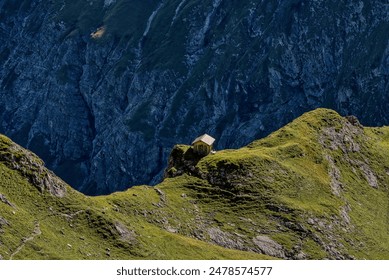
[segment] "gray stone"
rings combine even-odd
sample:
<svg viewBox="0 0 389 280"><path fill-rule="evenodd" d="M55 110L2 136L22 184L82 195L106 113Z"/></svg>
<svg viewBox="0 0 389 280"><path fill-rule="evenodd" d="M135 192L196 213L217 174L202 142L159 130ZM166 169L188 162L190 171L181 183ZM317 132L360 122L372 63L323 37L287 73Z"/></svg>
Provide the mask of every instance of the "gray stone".
<svg viewBox="0 0 389 280"><path fill-rule="evenodd" d="M12 208L16 208L16 206L12 203L2 194L0 194L0 201L12 207Z"/></svg>
<svg viewBox="0 0 389 280"><path fill-rule="evenodd" d="M9 222L4 218L0 216L0 228L5 225L9 225Z"/></svg>
<svg viewBox="0 0 389 280"><path fill-rule="evenodd" d="M47 191L54 196L61 197L65 196L67 192L66 187L66 183L64 182L45 167L44 162L33 153L25 149L14 143L10 143L8 147L2 148L5 150L0 155L0 159L6 166L19 172L24 176L41 192ZM2 195L0 198L1 201L15 208L15 206L11 203Z"/></svg>
<svg viewBox="0 0 389 280"><path fill-rule="evenodd" d="M113 225L115 225L115 228L120 236L120 240L130 243L130 244L135 242L136 240L136 236L135 231L131 230L129 230L126 226L119 222L117 222Z"/></svg>
<svg viewBox="0 0 389 280"><path fill-rule="evenodd" d="M264 254L275 257L284 259L286 258L284 250L282 246L273 240L269 237L264 235L260 235L253 238L253 242L261 251Z"/></svg>
<svg viewBox="0 0 389 280"><path fill-rule="evenodd" d="M226 248L236 249L240 250L244 250L244 248L242 240L238 237L231 234L227 232L225 232L218 228L212 227L207 230L208 233L211 240L216 244Z"/></svg>

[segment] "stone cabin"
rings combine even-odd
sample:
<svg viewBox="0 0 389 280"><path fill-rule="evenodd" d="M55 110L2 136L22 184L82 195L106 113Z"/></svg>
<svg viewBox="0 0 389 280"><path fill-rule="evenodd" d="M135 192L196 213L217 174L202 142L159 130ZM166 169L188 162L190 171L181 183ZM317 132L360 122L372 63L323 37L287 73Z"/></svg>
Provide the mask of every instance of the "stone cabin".
<svg viewBox="0 0 389 280"><path fill-rule="evenodd" d="M204 134L204 135L197 137L192 143L195 154L196 153L200 155L205 156L212 152L213 146L213 144L215 140L214 138L207 134Z"/></svg>

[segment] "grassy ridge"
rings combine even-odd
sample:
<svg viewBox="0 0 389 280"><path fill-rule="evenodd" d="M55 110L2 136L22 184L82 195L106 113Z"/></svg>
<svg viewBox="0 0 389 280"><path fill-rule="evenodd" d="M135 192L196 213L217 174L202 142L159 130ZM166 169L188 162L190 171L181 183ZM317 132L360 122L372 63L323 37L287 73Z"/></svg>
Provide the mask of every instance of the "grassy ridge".
<svg viewBox="0 0 389 280"><path fill-rule="evenodd" d="M219 193L217 199L210 199L209 204L218 204L221 197L227 201L220 206L220 212L230 214L221 216L226 221L235 221L242 215L254 221L260 221L261 225L255 227L256 231L264 232L275 241L282 245L286 256L294 258L303 256L310 258L389 258L388 217L388 144L387 139L389 131L388 127L378 128L363 128L357 123L353 124L333 111L324 109L319 109L304 115L278 131L241 149L220 151L199 161L193 175L212 183L212 193ZM251 238L255 237L255 231L239 232ZM185 169L182 163L169 168L176 170ZM185 148L177 147L183 150L183 157L188 153ZM228 223L224 222L223 227L228 231Z"/></svg>
<svg viewBox="0 0 389 280"><path fill-rule="evenodd" d="M388 214L389 128L364 128L352 119L343 118L331 110L319 109L304 115L278 131L241 149L219 151L215 154L200 159L193 154L189 146L177 145L172 152L166 179L156 187L140 186L106 196L87 197L67 187L65 194L52 192L35 186L30 177L25 177L23 172L7 162L4 155L21 150L6 137L0 137L0 256L5 259L262 259L266 258L319 259L325 258L336 259L389 259ZM37 173L36 168L29 166L31 159L23 166Z"/></svg>
<svg viewBox="0 0 389 280"><path fill-rule="evenodd" d="M54 196L47 192L42 193L17 171L11 169L0 161L0 194L5 202L0 201L0 255L5 259L221 259L255 259L268 257L254 253L231 250L168 231L160 226L158 207L152 204L158 203L159 197L153 188L147 187L136 187L125 192L103 197L87 197L67 187L67 195L61 198ZM3 153L14 145L8 138L1 136L0 141L0 152Z"/></svg>

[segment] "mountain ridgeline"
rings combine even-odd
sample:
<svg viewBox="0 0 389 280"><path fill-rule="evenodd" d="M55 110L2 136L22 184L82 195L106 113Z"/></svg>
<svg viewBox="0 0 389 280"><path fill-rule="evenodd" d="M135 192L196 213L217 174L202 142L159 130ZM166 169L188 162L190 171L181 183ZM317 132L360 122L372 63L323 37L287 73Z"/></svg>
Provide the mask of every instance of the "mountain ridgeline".
<svg viewBox="0 0 389 280"><path fill-rule="evenodd" d="M0 135L0 259L274 259L389 259L389 127L369 128L361 126L355 117L341 118L335 111L318 109L302 116L267 137L239 149L222 150L201 158L195 155L190 146L176 145L171 153L163 182L154 187L138 186L105 196L88 197L69 187L43 166L40 158Z"/></svg>
<svg viewBox="0 0 389 280"><path fill-rule="evenodd" d="M388 107L389 41L389 8L386 0L367 1L323 0L314 1L300 0L228 0L85 0L21 1L0 0L0 131L36 153L62 178L78 190L88 194L102 194L124 189L135 184L155 183L160 180L171 149L175 143L189 143L200 134L207 133L217 138L217 149L240 147L275 130L305 112L318 107L332 108L344 115L355 114L363 124L380 126L389 123Z"/></svg>

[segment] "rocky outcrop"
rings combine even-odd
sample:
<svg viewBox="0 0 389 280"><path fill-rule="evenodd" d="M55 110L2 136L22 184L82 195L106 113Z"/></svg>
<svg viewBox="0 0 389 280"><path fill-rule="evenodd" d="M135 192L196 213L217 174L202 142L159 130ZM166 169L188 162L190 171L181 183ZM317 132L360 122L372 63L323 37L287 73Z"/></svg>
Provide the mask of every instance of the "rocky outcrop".
<svg viewBox="0 0 389 280"><path fill-rule="evenodd" d="M218 149L241 146L278 128L307 110L321 106L331 107L344 114L354 114L365 124L388 124L388 81L389 67L388 48L389 11L385 1L304 1L300 0L274 1L247 1L237 4L232 1L213 0L131 1L17 1L1 0L0 8L0 131L37 153L59 175L77 189L90 194L106 193L143 183L155 183L161 178L169 152L174 143L190 143L193 137L208 131L218 139Z"/></svg>
<svg viewBox="0 0 389 280"><path fill-rule="evenodd" d="M0 136L0 162L9 168L20 172L22 176L26 178L41 192L47 191L51 194L58 197L62 197L66 195L66 184L53 173L45 167L43 161L34 154L27 150L12 142L7 138L1 135ZM16 207L7 200L4 196L0 194L0 200L12 207Z"/></svg>
<svg viewBox="0 0 389 280"><path fill-rule="evenodd" d="M0 201L5 204L13 208L16 208L16 206L5 197L6 196L0 193Z"/></svg>
<svg viewBox="0 0 389 280"><path fill-rule="evenodd" d="M264 254L272 256L279 258L285 258L284 250L281 245L276 242L267 236L258 236L253 239L253 242Z"/></svg>
<svg viewBox="0 0 389 280"><path fill-rule="evenodd" d="M166 167L164 174L164 178L173 178L181 175L187 173L185 174L193 175L200 178L204 177L199 170L195 168L195 167L198 162L202 157L194 152L193 147L184 145L175 145L172 150L169 157L167 169Z"/></svg>

